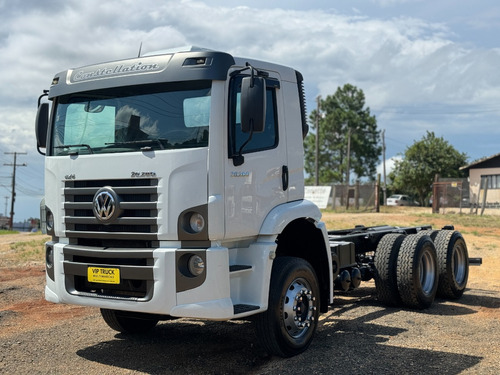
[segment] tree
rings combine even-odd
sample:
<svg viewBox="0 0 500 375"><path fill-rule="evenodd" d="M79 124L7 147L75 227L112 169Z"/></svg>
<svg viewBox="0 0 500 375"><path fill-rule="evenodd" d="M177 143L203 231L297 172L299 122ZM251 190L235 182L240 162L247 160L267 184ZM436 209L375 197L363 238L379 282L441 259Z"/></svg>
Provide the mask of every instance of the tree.
<svg viewBox="0 0 500 375"><path fill-rule="evenodd" d="M379 141L380 133L377 129L377 125L375 116L370 115L370 108L365 108L365 97L363 91L350 84L346 84L342 88L338 88L335 94L327 96L325 100L320 100L320 113L316 110L312 111L310 118L314 132L307 136L305 142L305 170L310 176L307 182L313 183L315 175L315 162L316 116L318 116L319 130L319 181L322 185L338 182L345 183L347 165L349 159L349 169L353 171L358 178L367 177L373 180L375 176L376 168L381 152ZM350 155L347 154L349 139L350 141Z"/></svg>
<svg viewBox="0 0 500 375"><path fill-rule="evenodd" d="M392 181L391 190L416 196L423 206L430 193L436 173L442 177L455 178L463 177L463 173L458 169L465 165L468 157L465 153L460 153L445 140L441 137L436 137L434 132L428 132L420 141L416 141L413 145L407 148L402 160L396 161L394 170L390 173L389 177Z"/></svg>

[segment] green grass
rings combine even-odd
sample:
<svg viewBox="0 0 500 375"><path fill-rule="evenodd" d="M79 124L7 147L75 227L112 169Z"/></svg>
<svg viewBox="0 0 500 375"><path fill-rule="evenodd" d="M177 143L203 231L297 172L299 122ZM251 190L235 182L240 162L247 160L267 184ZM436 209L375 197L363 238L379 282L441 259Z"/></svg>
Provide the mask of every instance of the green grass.
<svg viewBox="0 0 500 375"><path fill-rule="evenodd" d="M16 254L18 259L25 262L32 261L43 261L45 252L45 245L46 239L38 239L40 240L35 240L23 242L19 242L11 244L11 248Z"/></svg>
<svg viewBox="0 0 500 375"><path fill-rule="evenodd" d="M487 215L483 216L464 214L447 214L443 215L435 214L423 214L429 217L434 217L446 219L453 224L471 228L475 227L482 228L498 228L500 225L500 216L492 215Z"/></svg>
<svg viewBox="0 0 500 375"><path fill-rule="evenodd" d="M400 226L410 225L416 226L429 224L436 228L441 227L445 223L456 227L460 227L463 232L468 231L471 233L478 234L477 228L488 228L495 229L500 227L500 215L486 215L482 216L470 214L449 213L443 214L435 214L424 212L413 212L399 209L395 210L388 207L381 207L381 213L351 210L347 211L341 209L337 210L321 210L324 214L332 214L329 221L333 223L335 228L342 223L344 214L355 215L360 214L359 224L370 226L385 224L385 225ZM388 218L387 214L392 214L391 219L387 222ZM364 216L363 214L369 214L369 216ZM401 214L401 219L397 218ZM326 226L331 229L329 225Z"/></svg>
<svg viewBox="0 0 500 375"><path fill-rule="evenodd" d="M0 230L0 235L16 234L20 233L17 231L4 230Z"/></svg>

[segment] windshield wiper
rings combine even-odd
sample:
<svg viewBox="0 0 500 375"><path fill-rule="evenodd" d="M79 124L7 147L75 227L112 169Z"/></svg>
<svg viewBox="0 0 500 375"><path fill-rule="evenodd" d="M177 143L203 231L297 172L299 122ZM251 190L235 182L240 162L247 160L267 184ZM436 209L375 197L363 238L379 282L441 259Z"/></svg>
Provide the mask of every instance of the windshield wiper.
<svg viewBox="0 0 500 375"><path fill-rule="evenodd" d="M86 144L69 144L71 145L67 145L55 146L54 148L60 149L76 147L83 147L88 149L90 154L92 154L94 153L90 145Z"/></svg>
<svg viewBox="0 0 500 375"><path fill-rule="evenodd" d="M145 140L142 140L128 141L109 143L105 143L106 146L116 146L137 145L144 145L144 147L147 147L147 145L155 144L155 143L159 145L160 149L165 149L162 142L169 142L165 139L149 139Z"/></svg>

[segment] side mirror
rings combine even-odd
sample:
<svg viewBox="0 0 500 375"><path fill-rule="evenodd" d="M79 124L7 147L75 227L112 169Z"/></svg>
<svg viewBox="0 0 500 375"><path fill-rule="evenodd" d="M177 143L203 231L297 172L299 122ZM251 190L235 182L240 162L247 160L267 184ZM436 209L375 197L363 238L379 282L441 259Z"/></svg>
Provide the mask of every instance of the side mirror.
<svg viewBox="0 0 500 375"><path fill-rule="evenodd" d="M37 146L39 153L44 154L40 150L40 148L46 148L47 142L47 137L49 118L49 103L41 103L38 108L36 118L35 129L37 141Z"/></svg>
<svg viewBox="0 0 500 375"><path fill-rule="evenodd" d="M253 77L243 77L241 85L241 121L242 131L245 133L259 133L264 131L265 127L266 105L266 83L264 78L251 76Z"/></svg>

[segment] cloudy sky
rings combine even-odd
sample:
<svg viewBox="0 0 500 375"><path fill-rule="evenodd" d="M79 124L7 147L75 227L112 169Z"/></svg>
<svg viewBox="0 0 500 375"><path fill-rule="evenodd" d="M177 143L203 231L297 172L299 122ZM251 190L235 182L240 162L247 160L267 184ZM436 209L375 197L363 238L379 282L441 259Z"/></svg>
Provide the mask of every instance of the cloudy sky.
<svg viewBox="0 0 500 375"><path fill-rule="evenodd" d="M38 216L38 206L43 193L43 157L37 154L34 127L37 99L42 90L48 88L54 74L71 67L136 56L141 42L143 52L188 45L195 45L289 65L302 72L306 81L308 109L313 110L315 96L333 94L339 86L350 83L365 91L366 104L377 118L378 127L386 131L387 159L400 154L429 130L443 137L461 152L466 152L470 161L500 153L500 3L496 0L309 0L257 0L247 1L225 0L142 1L122 0L0 0L0 213L9 215L12 168L13 152L18 152L17 164L28 164L17 168L16 221Z"/></svg>

